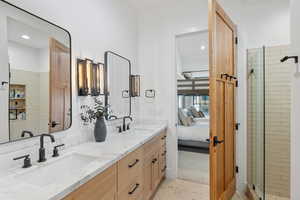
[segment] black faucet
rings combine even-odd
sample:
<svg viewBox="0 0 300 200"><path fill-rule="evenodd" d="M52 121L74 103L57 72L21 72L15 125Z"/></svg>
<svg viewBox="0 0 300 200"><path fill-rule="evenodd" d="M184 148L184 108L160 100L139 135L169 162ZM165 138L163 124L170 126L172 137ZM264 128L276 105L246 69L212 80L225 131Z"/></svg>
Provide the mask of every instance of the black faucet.
<svg viewBox="0 0 300 200"><path fill-rule="evenodd" d="M28 168L32 166L31 161L29 153L28 155L26 155L19 157L13 159L13 160L17 160L24 159L23 168Z"/></svg>
<svg viewBox="0 0 300 200"><path fill-rule="evenodd" d="M129 129L129 126L127 126L127 128L126 128L126 119L130 119L132 122L133 120L132 117L128 116L123 117L123 131L125 131ZM127 128L128 128L128 129Z"/></svg>
<svg viewBox="0 0 300 200"><path fill-rule="evenodd" d="M34 137L33 133L31 131L27 131L26 130L22 131L21 137L23 137L21 138L25 137L25 134L27 134L31 137Z"/></svg>
<svg viewBox="0 0 300 200"><path fill-rule="evenodd" d="M65 146L65 144L63 144L55 146L53 150L53 154L52 157L58 157L59 155L58 148L61 147Z"/></svg>
<svg viewBox="0 0 300 200"><path fill-rule="evenodd" d="M55 141L55 139L53 135L49 134L42 134L40 137L40 145L39 154L39 158L38 162L45 162L46 160L45 154L44 141L44 137L50 137L52 143L56 142Z"/></svg>

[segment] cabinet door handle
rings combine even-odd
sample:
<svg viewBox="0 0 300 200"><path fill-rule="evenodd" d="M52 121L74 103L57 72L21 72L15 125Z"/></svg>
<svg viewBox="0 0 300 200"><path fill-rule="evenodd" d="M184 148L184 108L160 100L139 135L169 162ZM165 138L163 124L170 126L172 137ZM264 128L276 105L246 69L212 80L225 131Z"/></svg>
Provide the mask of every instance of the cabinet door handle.
<svg viewBox="0 0 300 200"><path fill-rule="evenodd" d="M167 136L163 136L161 139L161 140L165 140Z"/></svg>
<svg viewBox="0 0 300 200"><path fill-rule="evenodd" d="M129 164L128 167L131 168L135 166L139 161L139 159L136 159L134 163L133 164Z"/></svg>
<svg viewBox="0 0 300 200"><path fill-rule="evenodd" d="M165 156L167 152L168 151L163 151L165 152L160 155Z"/></svg>
<svg viewBox="0 0 300 200"><path fill-rule="evenodd" d="M152 163L155 164L157 162L157 158L153 159Z"/></svg>
<svg viewBox="0 0 300 200"><path fill-rule="evenodd" d="M161 171L161 172L165 172L167 168L167 166L165 166Z"/></svg>
<svg viewBox="0 0 300 200"><path fill-rule="evenodd" d="M137 183L133 189L131 189L133 190L128 193L130 195L134 194L135 191L139 188L140 184Z"/></svg>

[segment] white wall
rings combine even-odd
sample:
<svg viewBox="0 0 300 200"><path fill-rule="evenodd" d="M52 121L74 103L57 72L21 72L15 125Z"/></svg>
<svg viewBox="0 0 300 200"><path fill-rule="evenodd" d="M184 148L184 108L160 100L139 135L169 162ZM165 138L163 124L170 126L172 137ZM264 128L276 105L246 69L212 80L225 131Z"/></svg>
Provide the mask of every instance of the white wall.
<svg viewBox="0 0 300 200"><path fill-rule="evenodd" d="M29 47L13 42L9 42L8 45L8 51L10 67L12 69L30 71L35 72L39 72L40 68L39 63L39 50L34 48Z"/></svg>
<svg viewBox="0 0 300 200"><path fill-rule="evenodd" d="M84 129L80 126L81 122L79 118L79 106L87 99L77 97L76 81L75 76L76 67L75 59L88 57L100 62L104 62L104 52L107 50L113 50L129 58L133 61L133 72L137 71L136 65L137 43L137 31L135 11L127 3L122 0L99 0L81 1L55 0L45 0L41 1L31 0L24 1L20 0L10 0L9 2L13 3L33 13L57 24L65 28L70 31L72 38L72 61L73 111L73 122L72 126L69 130L55 134L58 143L64 143L68 146L74 145L85 141L90 138L92 131ZM2 167L13 165L19 165L20 163L10 161L16 154L31 153L35 156L37 150L38 140L34 139L21 142L12 143L0 146L0 160L1 172ZM2 50L4 37L0 36L1 50ZM2 123L6 121L1 117L0 122ZM4 61L3 66L8 63ZM1 114L2 112L2 101L1 104ZM34 156L32 160L37 160ZM3 75L1 70L0 76ZM4 23L0 20L0 24ZM1 125L1 131L3 130Z"/></svg>
<svg viewBox="0 0 300 200"><path fill-rule="evenodd" d="M243 21L248 26L244 26L248 36L247 41L247 48L255 48L263 46L273 46L290 44L290 17L289 0L282 1L271 0L267 1L259 1L259 3L247 3L241 4L243 7L242 11L242 15Z"/></svg>
<svg viewBox="0 0 300 200"><path fill-rule="evenodd" d="M300 133L299 135L300 126L299 122L300 116L300 95L299 91L300 85L300 79L299 68L295 67L294 72L292 75L292 104L291 111L292 109L291 118L291 200L296 200L300 199L300 192L299 188L300 182L300 158L299 154L300 150ZM300 7L300 1L296 0L291 0L291 6L290 4L291 12L291 43L294 55L300 56L300 29L299 25L300 13L299 11Z"/></svg>
<svg viewBox="0 0 300 200"><path fill-rule="evenodd" d="M139 16L139 47L138 56L141 76L142 76L141 86L142 94L145 89L155 89L157 92L156 99L150 103L146 98L140 98L140 116L144 118L165 119L169 121L169 131L167 147L169 152L167 159L168 166L167 173L168 177L174 178L177 177L177 140L175 124L176 122L177 99L176 84L176 56L175 40L176 36L185 33L193 32L201 30L206 30L208 25L208 7L207 0L187 0L183 1L173 1L171 6L167 2L160 2L159 6L155 6L151 8L143 9Z"/></svg>

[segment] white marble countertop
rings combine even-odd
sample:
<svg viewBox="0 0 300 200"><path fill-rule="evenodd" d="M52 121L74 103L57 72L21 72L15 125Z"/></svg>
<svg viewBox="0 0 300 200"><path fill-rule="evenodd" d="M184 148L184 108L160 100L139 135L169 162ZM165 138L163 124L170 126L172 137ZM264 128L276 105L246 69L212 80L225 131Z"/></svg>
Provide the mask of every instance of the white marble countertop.
<svg viewBox="0 0 300 200"><path fill-rule="evenodd" d="M35 164L30 168L26 169L20 168L7 170L7 176L1 177L0 182L0 200L60 200L76 189L90 180L105 170L130 153L149 141L167 127L166 123L160 122L162 123L142 124L137 124L129 133L117 134L116 133L110 134L105 142L101 143L92 142L86 143L73 147L62 152L60 157L56 158L50 158L47 162L40 164ZM56 180L50 184L39 185L30 183L32 180L25 179L27 174L33 174L33 176L42 176L41 172L43 167L48 167L69 156L75 154L87 156L95 159L92 161L79 172L73 173L71 169L67 176L55 176L56 171L48 171L44 173L53 173L52 178ZM76 166L69 167L75 170L76 170ZM25 178L19 178L24 176Z"/></svg>

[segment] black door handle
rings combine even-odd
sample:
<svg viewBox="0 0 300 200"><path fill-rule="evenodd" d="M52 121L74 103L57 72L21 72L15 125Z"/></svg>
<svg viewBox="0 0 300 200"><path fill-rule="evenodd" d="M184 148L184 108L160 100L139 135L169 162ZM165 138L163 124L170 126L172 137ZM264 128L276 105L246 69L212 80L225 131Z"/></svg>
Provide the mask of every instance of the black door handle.
<svg viewBox="0 0 300 200"><path fill-rule="evenodd" d="M226 80L230 75L226 73L222 73L220 76L222 80L223 78L224 75Z"/></svg>
<svg viewBox="0 0 300 200"><path fill-rule="evenodd" d="M224 140L219 141L217 136L214 136L213 141L213 145L216 146L219 144L225 143L224 142Z"/></svg>

